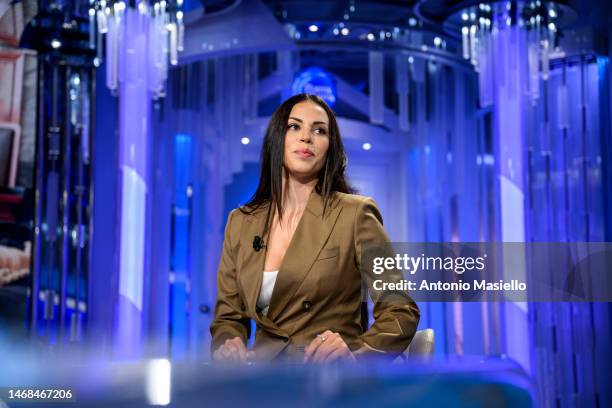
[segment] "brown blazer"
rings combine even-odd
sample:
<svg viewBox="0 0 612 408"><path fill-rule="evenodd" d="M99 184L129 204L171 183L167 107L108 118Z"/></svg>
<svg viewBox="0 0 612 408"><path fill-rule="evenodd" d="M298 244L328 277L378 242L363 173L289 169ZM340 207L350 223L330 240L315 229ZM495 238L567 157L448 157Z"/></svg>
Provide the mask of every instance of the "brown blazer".
<svg viewBox="0 0 612 408"><path fill-rule="evenodd" d="M379 355L394 357L406 349L415 334L420 314L417 306L407 294L398 302L376 302L373 311L375 322L364 334L361 323L362 285L360 270L361 252L364 244L389 242L383 226L381 214L374 201L369 197L339 193L333 193L323 214L323 198L313 190L278 272L267 316L263 316L256 307L261 286L266 252L264 248L256 252L253 247L253 237L263 234L267 208L266 204L251 214L244 214L238 208L231 212L226 226L222 254L218 271L218 295L211 330L213 351L227 339L238 336L246 342L250 334L250 319L254 320L257 328L253 347L259 360L270 360L285 357L300 359L304 348L319 334L328 329L339 333L356 356Z"/></svg>

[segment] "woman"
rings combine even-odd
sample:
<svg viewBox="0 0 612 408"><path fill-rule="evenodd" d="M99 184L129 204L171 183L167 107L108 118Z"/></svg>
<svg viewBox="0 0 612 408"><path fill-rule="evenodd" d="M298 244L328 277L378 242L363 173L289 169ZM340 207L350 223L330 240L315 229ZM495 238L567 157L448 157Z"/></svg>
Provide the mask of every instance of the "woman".
<svg viewBox="0 0 612 408"><path fill-rule="evenodd" d="M273 115L267 130L262 150L260 182L253 199L243 207L231 212L226 226L223 250L218 273L218 295L214 320L211 326L213 359L244 361L248 359L269 360L284 359L323 362L373 355L396 356L407 347L415 333L419 318L419 309L405 293L400 302L375 302L373 326L365 331L362 325L362 306L360 264L364 244L388 242L379 211L373 199L353 194L344 176L346 159L334 113L320 97L301 93L285 101ZM257 327L253 349L248 352L245 345L250 335L250 319L255 321Z"/></svg>

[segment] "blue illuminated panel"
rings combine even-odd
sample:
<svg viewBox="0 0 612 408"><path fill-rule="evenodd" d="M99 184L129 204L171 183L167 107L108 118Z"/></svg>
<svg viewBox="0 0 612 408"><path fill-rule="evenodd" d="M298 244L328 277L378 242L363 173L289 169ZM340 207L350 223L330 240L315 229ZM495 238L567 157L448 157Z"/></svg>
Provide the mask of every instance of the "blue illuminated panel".
<svg viewBox="0 0 612 408"><path fill-rule="evenodd" d="M191 217L191 188L190 177L192 137L187 135L179 134L175 136L174 179L174 203L172 215L172 234L170 288L170 326L171 354L173 358L184 358L188 347L189 331L189 307L191 278L190 273L190 258L189 254Z"/></svg>

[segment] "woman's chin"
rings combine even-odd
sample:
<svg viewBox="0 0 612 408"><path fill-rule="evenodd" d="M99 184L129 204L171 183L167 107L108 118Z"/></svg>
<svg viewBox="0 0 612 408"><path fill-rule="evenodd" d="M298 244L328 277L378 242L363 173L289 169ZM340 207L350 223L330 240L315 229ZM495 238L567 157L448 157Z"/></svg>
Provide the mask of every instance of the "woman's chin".
<svg viewBox="0 0 612 408"><path fill-rule="evenodd" d="M310 181L317 178L317 174L318 172L311 167L301 166L297 166L290 169L289 173L291 177L299 181L305 182Z"/></svg>

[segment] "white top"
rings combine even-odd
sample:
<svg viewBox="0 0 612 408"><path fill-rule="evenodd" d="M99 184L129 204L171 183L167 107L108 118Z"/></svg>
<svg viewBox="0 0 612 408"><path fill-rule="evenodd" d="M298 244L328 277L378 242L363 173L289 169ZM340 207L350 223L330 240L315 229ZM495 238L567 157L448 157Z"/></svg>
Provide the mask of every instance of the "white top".
<svg viewBox="0 0 612 408"><path fill-rule="evenodd" d="M267 315L272 294L276 279L277 278L278 270L274 271L263 271L263 278L260 292L259 297L257 302L257 306L261 309L264 316Z"/></svg>

